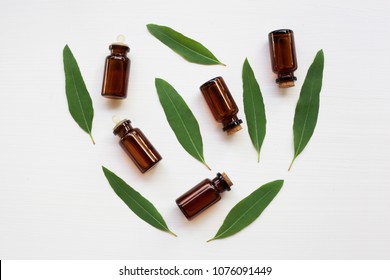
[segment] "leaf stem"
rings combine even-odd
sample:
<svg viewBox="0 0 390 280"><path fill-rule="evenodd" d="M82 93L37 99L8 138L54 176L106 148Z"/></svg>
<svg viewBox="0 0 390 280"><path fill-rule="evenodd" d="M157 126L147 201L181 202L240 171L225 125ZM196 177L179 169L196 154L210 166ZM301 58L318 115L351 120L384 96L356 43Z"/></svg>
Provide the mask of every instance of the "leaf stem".
<svg viewBox="0 0 390 280"><path fill-rule="evenodd" d="M209 166L204 160L203 163L210 171L212 170Z"/></svg>
<svg viewBox="0 0 390 280"><path fill-rule="evenodd" d="M294 162L296 158L296 157L295 155L288 169L289 172L290 170L291 169Z"/></svg>
<svg viewBox="0 0 390 280"><path fill-rule="evenodd" d="M260 160L260 152L258 152L258 159L257 161L259 164Z"/></svg>
<svg viewBox="0 0 390 280"><path fill-rule="evenodd" d="M172 235L176 237L177 237L177 235L171 231L169 229L167 232Z"/></svg>
<svg viewBox="0 0 390 280"><path fill-rule="evenodd" d="M95 145L95 142L91 133L89 133L89 135L92 141L93 145Z"/></svg>

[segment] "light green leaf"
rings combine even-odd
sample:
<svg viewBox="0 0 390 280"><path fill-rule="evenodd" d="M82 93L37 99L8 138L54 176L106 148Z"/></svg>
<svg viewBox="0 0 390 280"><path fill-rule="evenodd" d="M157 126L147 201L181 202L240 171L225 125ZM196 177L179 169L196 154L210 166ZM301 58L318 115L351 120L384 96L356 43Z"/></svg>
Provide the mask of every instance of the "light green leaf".
<svg viewBox="0 0 390 280"><path fill-rule="evenodd" d="M106 168L107 167L102 166L103 171L110 185L114 191L133 212L140 218L152 226L156 228L169 233L176 236L168 227L165 221L153 204L127 184L127 183L111 171Z"/></svg>
<svg viewBox="0 0 390 280"><path fill-rule="evenodd" d="M258 162L260 159L260 152L261 148L266 132L266 120L265 109L262 94L258 83L256 79L253 71L247 59L245 59L243 66L242 74L243 84L243 94L244 108L248 130L251 140L258 154Z"/></svg>
<svg viewBox="0 0 390 280"><path fill-rule="evenodd" d="M290 170L296 158L305 148L313 134L317 121L320 103L320 93L322 85L324 62L324 55L323 50L319 50L316 56L308 71L301 90L299 99L296 106L293 128L294 140L294 150L295 150L293 159L288 170Z"/></svg>
<svg viewBox="0 0 390 280"><path fill-rule="evenodd" d="M63 59L65 75L65 79L66 93L68 104L69 111L71 115L76 122L85 132L89 134L93 144L95 144L94 140L92 136L92 124L94 113L92 101L88 91L85 84L76 60L67 44L63 50Z"/></svg>
<svg viewBox="0 0 390 280"><path fill-rule="evenodd" d="M162 26L154 24L148 24L147 27L150 33L164 44L188 61L194 63L206 65L214 65L219 64L224 65L205 47L200 43L192 39L187 37L180 33L166 26Z"/></svg>
<svg viewBox="0 0 390 280"><path fill-rule="evenodd" d="M198 123L192 112L183 99L179 94L169 83L162 79L156 77L155 84L159 98L161 104L165 113L167 120L182 147L193 157L204 164L209 170L210 168L205 161L203 153L203 144Z"/></svg>
<svg viewBox="0 0 390 280"><path fill-rule="evenodd" d="M249 225L258 218L267 206L271 203L274 198L279 192L283 185L284 181L282 180L275 180L277 181L270 182L262 186L256 190L233 207L226 217L222 225L214 237L208 241L225 238L235 234L243 229Z"/></svg>

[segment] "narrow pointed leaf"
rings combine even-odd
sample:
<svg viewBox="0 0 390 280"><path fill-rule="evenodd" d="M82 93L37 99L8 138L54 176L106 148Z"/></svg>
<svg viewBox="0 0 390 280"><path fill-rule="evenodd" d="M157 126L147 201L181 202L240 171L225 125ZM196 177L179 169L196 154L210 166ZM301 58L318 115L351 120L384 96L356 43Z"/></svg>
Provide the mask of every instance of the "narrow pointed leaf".
<svg viewBox="0 0 390 280"><path fill-rule="evenodd" d="M324 62L324 55L323 50L319 50L316 56L308 71L301 90L299 99L296 106L293 128L294 140L294 156L289 168L290 171L293 163L297 157L305 148L313 134L317 121L320 103L320 93L322 85Z"/></svg>
<svg viewBox="0 0 390 280"><path fill-rule="evenodd" d="M243 96L244 108L248 130L251 140L258 154L258 162L260 159L260 152L263 141L266 134L266 117L264 104L262 94L258 83L256 79L253 71L247 59L246 58L243 67L242 73L243 85Z"/></svg>
<svg viewBox="0 0 390 280"><path fill-rule="evenodd" d="M162 26L154 24L148 24L147 27L150 33L164 44L170 48L185 59L190 62L205 65L213 65L220 64L224 65L205 47L200 43L192 39L187 37L180 33L166 26Z"/></svg>
<svg viewBox="0 0 390 280"><path fill-rule="evenodd" d="M71 115L76 122L85 132L89 134L93 144L95 144L94 140L92 136L92 124L94 113L92 101L88 91L85 84L76 60L71 51L68 45L66 45L63 50L63 61L64 65L66 93L68 104L69 111Z"/></svg>
<svg viewBox="0 0 390 280"><path fill-rule="evenodd" d="M179 142L182 146L189 154L202 163L210 170L209 166L206 164L203 153L203 144L198 122L197 121L192 112L183 99L175 89L169 83L162 79L156 77L155 84L159 99L164 111L169 124Z"/></svg>
<svg viewBox="0 0 390 280"><path fill-rule="evenodd" d="M107 168L103 166L102 168L105 175L110 185L114 191L131 210L140 218L152 226L156 228L169 233L176 236L168 227L165 221L153 204L127 184L127 183Z"/></svg>
<svg viewBox="0 0 390 280"><path fill-rule="evenodd" d="M270 182L262 186L256 190L233 207L226 217L222 225L214 237L208 241L225 238L235 234L243 229L249 225L259 217L264 210L271 202L278 193L282 187L284 182L283 180L275 180L277 181Z"/></svg>

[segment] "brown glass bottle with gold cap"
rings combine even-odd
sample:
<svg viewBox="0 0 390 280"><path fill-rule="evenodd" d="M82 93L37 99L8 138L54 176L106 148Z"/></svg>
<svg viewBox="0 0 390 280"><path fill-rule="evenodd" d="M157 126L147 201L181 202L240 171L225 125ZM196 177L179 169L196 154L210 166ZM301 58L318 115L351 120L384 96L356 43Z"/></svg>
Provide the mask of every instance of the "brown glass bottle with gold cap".
<svg viewBox="0 0 390 280"><path fill-rule="evenodd" d="M217 173L217 176L213 180L207 179L202 181L194 187L176 199L176 203L186 218L190 220L217 202L221 199L221 193L225 191L230 191L230 188L233 184L229 178L225 173Z"/></svg>
<svg viewBox="0 0 390 280"><path fill-rule="evenodd" d="M294 34L292 30L288 29L279 29L269 33L269 44L271 59L272 69L278 76L275 83L278 83L280 88L285 88L294 86L294 82L298 79L294 76L294 72L298 68L295 47Z"/></svg>
<svg viewBox="0 0 390 280"><path fill-rule="evenodd" d="M132 128L130 120L124 119L115 126L113 130L114 135L120 136L120 144L124 150L132 160L141 172L144 173L160 161L162 158L161 156L146 137L139 128Z"/></svg>
<svg viewBox="0 0 390 280"><path fill-rule="evenodd" d="M237 117L237 114L239 110L224 80L222 77L217 77L212 79L201 85L200 89L214 117L216 121L222 123L223 127L223 131L226 131L228 135L233 134L241 129L242 120Z"/></svg>
<svg viewBox="0 0 390 280"><path fill-rule="evenodd" d="M105 65L103 80L102 91L101 96L112 99L123 99L127 97L128 82L129 78L130 66L131 62L127 55L130 49L129 49L128 45L124 44L124 36L121 35L116 38L118 42L112 43L109 47L111 54L106 58Z"/></svg>

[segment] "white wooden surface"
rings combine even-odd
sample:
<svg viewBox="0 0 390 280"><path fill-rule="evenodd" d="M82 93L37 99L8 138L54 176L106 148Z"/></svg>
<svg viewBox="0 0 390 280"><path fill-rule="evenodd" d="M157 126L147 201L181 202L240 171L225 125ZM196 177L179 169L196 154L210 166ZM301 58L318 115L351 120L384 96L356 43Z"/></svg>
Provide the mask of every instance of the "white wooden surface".
<svg viewBox="0 0 390 280"><path fill-rule="evenodd" d="M0 259L381 259L390 257L390 108L390 95L388 87L390 38L388 34L390 5L386 0L360 1L308 1L163 1L50 1L2 0L0 4L0 128ZM268 127L259 165L246 129L229 138L224 135L213 119L198 89L203 82L218 75L224 77L241 110L239 115L243 120L241 68L246 56L249 60L261 86L267 111ZM287 168L293 155L292 123L295 106L305 74L317 51L322 48L325 53L325 70L319 119L314 137L288 174ZM154 87L154 77L165 78L180 92L199 121L203 137L206 161L213 168L212 173L191 157L180 147L166 121ZM240 200L262 184L275 179L285 179L285 186L270 206L254 224L231 238L209 243L204 242L215 234L229 210ZM68 113L65 96L62 50L68 43L78 61L94 103L95 113L93 132L97 144L93 146L88 136L78 128ZM135 126L141 128L164 157L159 166L142 176L121 150L111 132L113 115L130 118ZM108 46L118 34L125 34L130 47L132 64L128 99L123 102L110 102L100 96L104 58L108 53ZM226 171L234 183L232 190L215 206L192 222L187 222L175 205L174 199L204 178L213 177L217 171ZM277 89L270 66L267 37L268 32L279 28L291 28L295 31L299 69L295 72L298 79L295 88L284 90ZM112 191L102 173L101 164L114 171L154 203L178 238L153 229L135 216ZM205 44L228 67L195 65L186 62L150 35L145 26L147 22L168 25Z"/></svg>

